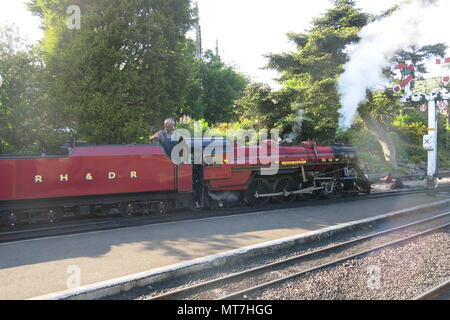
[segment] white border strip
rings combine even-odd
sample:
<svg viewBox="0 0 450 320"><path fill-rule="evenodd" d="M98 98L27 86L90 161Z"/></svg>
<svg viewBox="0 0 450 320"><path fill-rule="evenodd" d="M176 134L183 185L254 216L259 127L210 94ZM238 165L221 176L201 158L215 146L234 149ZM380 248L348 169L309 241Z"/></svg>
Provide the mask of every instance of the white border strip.
<svg viewBox="0 0 450 320"><path fill-rule="evenodd" d="M386 214L321 229L294 236L283 238L220 253L180 263L154 269L97 283L63 291L35 297L29 300L49 300L78 299L92 299L99 298L127 291L133 288L147 285L158 279L151 279L172 272L181 272L187 268L196 266L202 269L210 267L215 261L219 266L220 261L224 261L228 258L247 253L260 249L267 249L280 245L294 242L294 243L311 238L317 238L321 235L329 233L330 235L343 230L377 221L382 220L420 210L450 205L450 199L404 209Z"/></svg>

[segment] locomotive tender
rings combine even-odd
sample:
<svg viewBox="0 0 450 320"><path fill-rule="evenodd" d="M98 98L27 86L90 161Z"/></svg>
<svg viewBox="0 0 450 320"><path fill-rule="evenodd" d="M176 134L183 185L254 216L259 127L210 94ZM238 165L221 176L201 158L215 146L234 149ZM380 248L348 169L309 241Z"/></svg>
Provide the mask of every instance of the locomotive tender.
<svg viewBox="0 0 450 320"><path fill-rule="evenodd" d="M275 141L267 141L261 146L244 146L232 145L226 140L203 139L199 142L203 151L214 143L224 144L223 152L213 153L214 163L203 161L203 155L200 163L174 163L170 157L173 146L149 145L116 145L76 147L63 155L15 156L0 156L0 220L3 225L13 226L18 223L43 221L54 222L69 214L83 216L93 214L119 214L123 216L132 216L138 213L164 212L178 208L191 208L196 204L202 207L212 208L236 204L263 205L271 200L277 202L316 198L320 196L333 197L345 194L370 193L370 184L357 165L355 149L344 145L318 146L312 141L303 142L300 146L277 146L277 153L269 153ZM277 168L271 175L265 174L262 170L275 164ZM192 148L196 142L192 140L181 141Z"/></svg>

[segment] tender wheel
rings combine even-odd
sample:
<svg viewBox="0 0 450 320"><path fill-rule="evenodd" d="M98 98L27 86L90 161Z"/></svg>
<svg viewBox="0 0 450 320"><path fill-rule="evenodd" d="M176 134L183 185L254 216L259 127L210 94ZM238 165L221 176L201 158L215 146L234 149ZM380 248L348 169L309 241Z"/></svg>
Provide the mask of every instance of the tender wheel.
<svg viewBox="0 0 450 320"><path fill-rule="evenodd" d="M293 191L297 189L296 186L295 182L292 178L288 177L282 177L278 179L277 179L273 186L273 192L276 193L288 191ZM293 195L284 196L280 196L272 197L273 201L280 203L286 201L290 202L295 200L297 196L297 195L293 194Z"/></svg>
<svg viewBox="0 0 450 320"><path fill-rule="evenodd" d="M50 223L54 223L59 221L62 219L64 212L62 208L54 208L56 209L52 209L48 210L47 214L47 218Z"/></svg>
<svg viewBox="0 0 450 320"><path fill-rule="evenodd" d="M166 214L168 210L168 205L167 201L159 201L156 206L156 209L159 214Z"/></svg>
<svg viewBox="0 0 450 320"><path fill-rule="evenodd" d="M249 206L261 206L267 204L270 199L270 197L264 197L260 198L256 195L270 193L270 189L264 180L257 178L258 179L253 179L250 183L246 192L245 201Z"/></svg>
<svg viewBox="0 0 450 320"><path fill-rule="evenodd" d="M11 228L15 227L18 221L18 218L16 214L14 213L9 213L6 218L6 225Z"/></svg>
<svg viewBox="0 0 450 320"><path fill-rule="evenodd" d="M146 215L150 215L152 210L151 209L151 203L149 202L145 202L143 206L143 212L142 210L143 215L148 216Z"/></svg>
<svg viewBox="0 0 450 320"><path fill-rule="evenodd" d="M133 203L129 202L120 202L118 210L119 210L119 214L124 217L131 217L135 215L135 209Z"/></svg>

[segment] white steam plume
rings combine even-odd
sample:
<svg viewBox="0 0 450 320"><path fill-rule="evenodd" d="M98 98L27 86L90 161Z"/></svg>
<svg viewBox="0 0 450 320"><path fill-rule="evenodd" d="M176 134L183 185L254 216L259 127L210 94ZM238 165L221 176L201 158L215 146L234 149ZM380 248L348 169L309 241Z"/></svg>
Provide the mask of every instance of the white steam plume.
<svg viewBox="0 0 450 320"><path fill-rule="evenodd" d="M338 91L340 95L341 111L340 126L345 129L351 126L355 115L360 104L366 101L366 90L373 90L387 81L383 76L382 72L383 68L390 67L389 59L399 50L408 46L421 46L445 42L448 43L450 33L447 28L448 15L450 11L450 1L446 0L435 1L425 0L414 0L404 5L390 16L377 20L363 28L359 35L361 39L352 53L343 73L338 82Z"/></svg>

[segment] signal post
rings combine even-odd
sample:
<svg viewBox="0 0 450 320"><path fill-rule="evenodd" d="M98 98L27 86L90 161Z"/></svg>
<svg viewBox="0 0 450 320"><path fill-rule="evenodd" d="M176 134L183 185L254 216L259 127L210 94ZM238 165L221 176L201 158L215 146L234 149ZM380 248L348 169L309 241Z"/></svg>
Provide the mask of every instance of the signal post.
<svg viewBox="0 0 450 320"><path fill-rule="evenodd" d="M450 100L450 92L442 86L450 83L450 76L446 75L435 81L437 79L430 79L422 80L424 83L429 82L429 87L425 86L422 91L413 93L412 88L414 77L414 65L403 64L395 67L395 69L400 69L404 80L394 88L394 93L399 93L404 87L405 91L405 95L401 98L401 102L405 103L410 102L422 102L427 103L428 109L428 134L423 137L423 148L428 151L427 164L427 173L425 180L429 195L434 195L437 187L438 173L438 113L437 102L440 101ZM450 63L450 58L446 58L444 61L437 59L435 63L440 64L443 62L446 64Z"/></svg>

